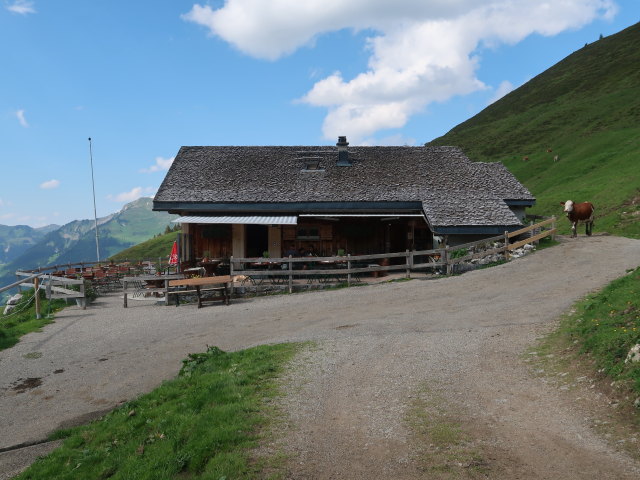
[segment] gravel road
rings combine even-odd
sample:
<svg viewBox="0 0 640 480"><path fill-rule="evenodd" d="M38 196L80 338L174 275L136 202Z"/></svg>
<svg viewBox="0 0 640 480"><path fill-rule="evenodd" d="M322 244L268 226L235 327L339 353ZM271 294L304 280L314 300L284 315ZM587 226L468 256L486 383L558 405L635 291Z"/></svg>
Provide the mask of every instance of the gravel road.
<svg viewBox="0 0 640 480"><path fill-rule="evenodd" d="M227 307L218 305L197 310L194 306L165 307L133 302L124 310L117 296L101 298L85 312L75 307L64 310L42 332L29 334L16 346L0 353L0 448L42 439L55 428L84 422L174 376L188 352L204 351L208 344L230 351L264 343L311 340L317 344L298 358L282 384L289 393L282 401L288 418L265 451L275 448L289 452L288 479L439 478L425 475L424 461L430 450L408 425L413 409L438 398L465 428L473 448L483 457L480 471L459 464L458 478L468 478L545 479L635 479L640 473L640 465L597 435L584 411L555 386L532 374L522 355L578 299L640 264L640 241L603 235L562 239L560 245L493 268L451 277L300 294L237 300ZM0 479L17 470L14 452L0 453Z"/></svg>

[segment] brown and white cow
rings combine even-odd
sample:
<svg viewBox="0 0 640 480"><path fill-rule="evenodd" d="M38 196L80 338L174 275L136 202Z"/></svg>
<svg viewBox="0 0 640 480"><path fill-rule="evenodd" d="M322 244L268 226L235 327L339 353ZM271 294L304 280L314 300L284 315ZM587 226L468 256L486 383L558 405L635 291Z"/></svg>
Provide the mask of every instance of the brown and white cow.
<svg viewBox="0 0 640 480"><path fill-rule="evenodd" d="M572 224L571 231L572 229L572 237L577 237L577 227L578 223L585 223L586 227L586 235L591 236L592 233L593 223L594 206L589 202L576 203L571 200L567 200L566 202L560 202L560 204L564 206L564 211Z"/></svg>

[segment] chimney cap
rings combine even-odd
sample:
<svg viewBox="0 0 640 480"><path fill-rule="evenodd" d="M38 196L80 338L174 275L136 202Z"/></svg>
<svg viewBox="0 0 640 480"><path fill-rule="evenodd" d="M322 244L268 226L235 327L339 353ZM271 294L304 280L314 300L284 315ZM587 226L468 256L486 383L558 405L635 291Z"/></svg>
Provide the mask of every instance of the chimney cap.
<svg viewBox="0 0 640 480"><path fill-rule="evenodd" d="M338 138L338 142L335 144L338 146L348 146L349 144L347 141L347 137L345 136L339 136Z"/></svg>

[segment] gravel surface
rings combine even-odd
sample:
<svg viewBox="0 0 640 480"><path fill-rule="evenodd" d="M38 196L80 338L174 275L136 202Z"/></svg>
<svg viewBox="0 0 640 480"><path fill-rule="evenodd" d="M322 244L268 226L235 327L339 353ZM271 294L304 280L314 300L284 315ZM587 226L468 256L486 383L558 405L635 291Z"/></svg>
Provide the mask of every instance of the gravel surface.
<svg viewBox="0 0 640 480"><path fill-rule="evenodd" d="M282 383L289 394L281 400L287 419L264 450L289 453L288 478L303 479L425 478L424 459L429 450L408 426L412 408L420 401L438 399L457 416L483 460L482 472L459 465L458 478L479 478L576 479L638 478L639 465L595 433L584 411L555 386L531 374L522 354L579 298L618 277L640 263L640 241L603 235L561 240L562 244L503 265L452 277L301 294L236 300L228 307L219 305L198 309L193 306L165 307L133 302L124 310L117 296L102 298L86 311L69 307L41 332L27 335L17 346L0 353L0 448L41 439L56 428L86 421L174 376L188 352L204 351L209 344L229 351L264 343L313 340L316 346L300 355ZM9 459L4 453L0 457L0 477Z"/></svg>

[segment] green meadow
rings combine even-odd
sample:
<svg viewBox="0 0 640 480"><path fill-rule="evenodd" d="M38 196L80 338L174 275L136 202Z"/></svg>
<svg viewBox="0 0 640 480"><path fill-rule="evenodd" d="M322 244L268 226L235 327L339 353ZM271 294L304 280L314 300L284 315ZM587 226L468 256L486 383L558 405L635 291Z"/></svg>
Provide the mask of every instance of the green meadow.
<svg viewBox="0 0 640 480"><path fill-rule="evenodd" d="M568 200L593 202L596 209L594 233L603 232L640 239L640 68L640 23L621 32L581 48L565 59L428 145L459 145L473 161L501 161L537 197L537 204L529 213L562 216L560 203ZM569 233L569 221L559 221L561 233Z"/></svg>

